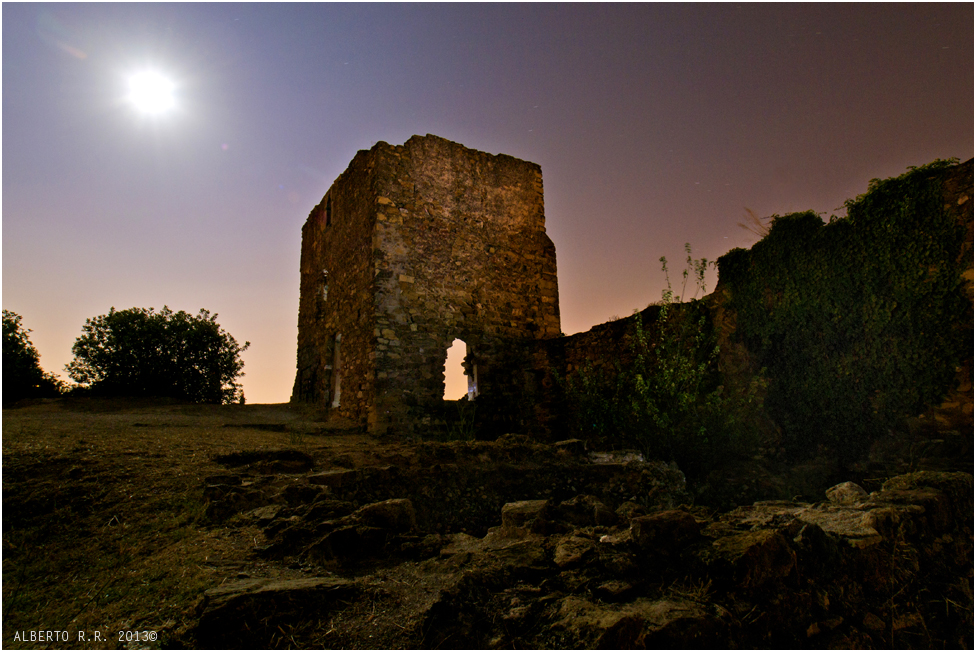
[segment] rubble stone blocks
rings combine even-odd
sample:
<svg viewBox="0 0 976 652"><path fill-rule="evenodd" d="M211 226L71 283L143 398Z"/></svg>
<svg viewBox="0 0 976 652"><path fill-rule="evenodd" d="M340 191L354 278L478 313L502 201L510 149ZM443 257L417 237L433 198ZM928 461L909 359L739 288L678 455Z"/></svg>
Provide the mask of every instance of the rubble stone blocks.
<svg viewBox="0 0 976 652"><path fill-rule="evenodd" d="M412 137L400 147L381 142L357 154L309 216L302 230L301 278L297 368L292 400L326 408L332 417L368 427L370 433L407 435L437 419L438 410L443 411L445 353L456 338L467 344L466 372L479 397L504 394L507 380L492 374L516 344L560 336L555 248L546 233L541 167L506 155L490 155L432 135Z"/></svg>
<svg viewBox="0 0 976 652"><path fill-rule="evenodd" d="M201 647L218 648L249 648L255 640L269 640L275 633L276 620L282 613L290 616L313 617L337 602L350 599L361 591L351 580L336 578L315 578L300 579L245 579L231 582L206 591L199 605L200 617L197 629L197 639Z"/></svg>
<svg viewBox="0 0 976 652"><path fill-rule="evenodd" d="M364 624L384 649L482 649L675 648L844 649L972 647L973 479L970 473L922 471L889 479L876 491L863 494L853 482L834 485L815 502L762 501L721 513L651 501L651 481L641 483L642 506L613 491L623 477L601 475L599 484L586 481L586 470L618 466L565 459L555 447L514 448L513 456L534 462L515 466L503 461L507 444L495 442L421 444L425 457L380 482L363 472L356 482L317 493L291 489L326 487L306 484L307 477L253 475L267 472L254 467L220 487L259 487L264 506L213 519L213 525L259 527L265 539L253 550L263 562L246 570L263 575L271 565L320 575L303 579L249 577L206 591L188 647L273 647L283 631L293 634L295 647L355 648ZM214 514L239 512L236 493L214 495ZM649 462L632 463L614 470L635 476L666 470ZM452 469L432 470L447 448L454 450ZM684 493L672 485L673 498Z"/></svg>

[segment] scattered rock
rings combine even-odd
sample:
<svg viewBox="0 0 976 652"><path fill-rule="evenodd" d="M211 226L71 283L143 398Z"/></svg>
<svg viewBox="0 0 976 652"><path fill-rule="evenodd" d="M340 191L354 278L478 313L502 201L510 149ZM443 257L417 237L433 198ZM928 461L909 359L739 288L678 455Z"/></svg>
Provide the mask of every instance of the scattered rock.
<svg viewBox="0 0 976 652"><path fill-rule="evenodd" d="M320 498L311 503L301 518L308 522L320 522L343 517L353 513L355 509L354 505L350 502L346 501Z"/></svg>
<svg viewBox="0 0 976 652"><path fill-rule="evenodd" d="M531 532L539 532L544 531L546 521L548 500L527 500L504 504L501 515L502 521L502 532L508 536L516 537Z"/></svg>
<svg viewBox="0 0 976 652"><path fill-rule="evenodd" d="M336 559L350 561L355 561L367 556L375 555L383 550L390 538L389 533L385 529L366 526L350 526L339 528L330 532L306 549L304 554L306 558L320 563Z"/></svg>
<svg viewBox="0 0 976 652"><path fill-rule="evenodd" d="M884 622L879 617L874 614L869 612L864 617L862 622L864 626L870 630L877 632L883 631L886 626Z"/></svg>
<svg viewBox="0 0 976 652"><path fill-rule="evenodd" d="M442 463L437 485L405 490L410 474L376 467L375 481L364 481L365 474L342 470L315 474L308 483L244 476L205 488L214 506L241 511L264 528L269 545L257 549L263 559L287 559L290 567L356 573L356 583L275 585L248 578L206 596L198 630L200 647L291 645L279 636L288 623L303 622L303 646L342 647L369 639L364 632L385 631L381 647L629 648L634 647L883 647L923 645L932 631L946 632L938 642L965 647L971 639L971 589L962 578L972 571L972 476L960 473L924 473L895 478L870 495L852 482L834 486L823 504L764 501L713 516L650 499L655 487L675 486L665 470L638 462L579 465L579 476L535 484L527 473L503 477L506 487L533 487L526 500L497 501L498 472L461 485L466 448L451 448L456 463ZM494 525L479 531L439 533L442 524L459 523L458 514L471 505L494 514ZM358 623L351 639L319 639L311 622L328 622ZM922 590L944 593L949 609L917 601ZM892 582L913 588L899 601L891 595ZM206 631L237 622L226 640ZM391 612L382 620L369 617L381 601ZM566 498L550 489L574 485L581 491ZM401 497L382 499L383 490L402 491ZM233 638L249 627L247 638Z"/></svg>
<svg viewBox="0 0 976 652"><path fill-rule="evenodd" d="M582 456L586 454L586 444L584 440L578 439L570 439L557 442L551 445L557 450L564 451L577 456Z"/></svg>
<svg viewBox="0 0 976 652"><path fill-rule="evenodd" d="M595 543L590 539L574 536L568 536L561 539L556 546L554 556L554 563L561 568L578 565L584 562L594 551L595 547Z"/></svg>
<svg viewBox="0 0 976 652"><path fill-rule="evenodd" d="M408 499L392 499L372 504L363 507L353 514L353 517L368 525L398 533L406 532L416 527L415 512L412 502Z"/></svg>
<svg viewBox="0 0 976 652"><path fill-rule="evenodd" d="M320 485L337 488L350 485L355 483L357 479L357 472L354 470L333 470L310 475L307 478L308 483L314 485Z"/></svg>
<svg viewBox="0 0 976 652"><path fill-rule="evenodd" d="M864 548L880 542L881 538L878 532L874 527L875 520L870 513L848 508L840 508L833 505L828 505L818 508L810 507L798 509L794 513L795 517L804 523L816 525L826 532L848 539L853 545Z"/></svg>
<svg viewBox="0 0 976 652"><path fill-rule="evenodd" d="M862 487L855 483L851 482L845 482L836 485L827 490L826 494L830 502L840 505L857 505L867 500L868 494Z"/></svg>
<svg viewBox="0 0 976 652"><path fill-rule="evenodd" d="M701 605L688 601L638 599L626 605L603 606L575 596L564 599L559 610L560 620L553 625L554 630L564 632L562 639L574 647L624 649L644 648L671 649L713 647L724 647L718 638L724 628L722 622Z"/></svg>
<svg viewBox="0 0 976 652"><path fill-rule="evenodd" d="M275 519L283 507L280 505L267 505L250 511L246 515L255 520L259 524L266 524Z"/></svg>
<svg viewBox="0 0 976 652"><path fill-rule="evenodd" d="M645 460L643 455L639 451L629 450L621 450L617 451L593 451L589 455L590 460L595 464L623 464L631 462L643 463Z"/></svg>
<svg viewBox="0 0 976 652"><path fill-rule="evenodd" d="M644 551L665 555L673 554L699 536L701 527L694 517L684 511L668 510L651 515L638 517L631 520L631 527L632 540Z"/></svg>
<svg viewBox="0 0 976 652"><path fill-rule="evenodd" d="M290 484L281 491L281 497L289 506L294 506L312 503L317 500L324 490L322 487L310 486L303 484Z"/></svg>
<svg viewBox="0 0 976 652"><path fill-rule="evenodd" d="M259 489L251 489L246 483L239 486L221 485L211 485L206 487L204 491L204 497L207 502L205 512L207 518L213 520L221 520L237 514L269 504L273 501L265 492Z"/></svg>
<svg viewBox="0 0 976 652"><path fill-rule="evenodd" d="M561 503L557 509L558 518L575 526L581 527L594 526L608 526L617 524L620 520L617 514L596 498L588 495L581 495Z"/></svg>
<svg viewBox="0 0 976 652"><path fill-rule="evenodd" d="M760 530L720 538L711 543L715 555L709 555L709 569L713 577L726 581L730 581L731 585L739 588L756 589L769 582L787 577L796 565L795 553L783 535L776 530Z"/></svg>
<svg viewBox="0 0 976 652"><path fill-rule="evenodd" d="M643 506L635 502L627 500L617 508L616 513L620 518L627 521L638 516L646 515L647 511Z"/></svg>
<svg viewBox="0 0 976 652"><path fill-rule="evenodd" d="M478 538L465 533L458 533L450 535L448 544L441 548L439 553L441 557L450 557L462 553L469 553L476 550L480 550L482 546L482 540Z"/></svg>
<svg viewBox="0 0 976 652"><path fill-rule="evenodd" d="M616 602L624 600L636 590L635 586L629 582L617 580L609 580L597 586L594 590L594 596L606 602Z"/></svg>
<svg viewBox="0 0 976 652"><path fill-rule="evenodd" d="M317 577L313 578L289 580L247 579L230 582L206 591L198 608L199 618L195 633L199 648L268 648L285 625L327 613L334 604L354 598L359 591L354 582L345 579Z"/></svg>

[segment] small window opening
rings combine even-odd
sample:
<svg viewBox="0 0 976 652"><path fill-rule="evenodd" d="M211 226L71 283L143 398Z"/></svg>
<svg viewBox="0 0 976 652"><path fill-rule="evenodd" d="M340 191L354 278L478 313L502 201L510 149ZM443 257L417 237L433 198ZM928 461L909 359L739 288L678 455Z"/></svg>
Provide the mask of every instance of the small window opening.
<svg viewBox="0 0 976 652"><path fill-rule="evenodd" d="M341 385L340 367L341 359L340 354L341 334L337 333L334 337L333 348L333 360L331 378L331 392L332 398L331 407L336 408L340 407Z"/></svg>
<svg viewBox="0 0 976 652"><path fill-rule="evenodd" d="M456 338L448 349L445 364L444 400L458 400L466 397L469 401L474 399L477 395L477 366L466 362L468 353L467 344L462 340Z"/></svg>
<svg viewBox="0 0 976 652"><path fill-rule="evenodd" d="M331 196L326 198L325 215L325 226L330 226L332 221L332 213Z"/></svg>
<svg viewBox="0 0 976 652"><path fill-rule="evenodd" d="M327 299L329 287L328 272L323 270L322 277L322 287L321 296L323 300Z"/></svg>

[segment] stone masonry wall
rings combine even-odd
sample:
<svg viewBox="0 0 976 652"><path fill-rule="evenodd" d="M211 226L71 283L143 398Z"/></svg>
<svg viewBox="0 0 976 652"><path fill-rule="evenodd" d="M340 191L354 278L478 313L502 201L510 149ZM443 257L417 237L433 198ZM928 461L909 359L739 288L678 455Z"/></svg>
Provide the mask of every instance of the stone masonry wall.
<svg viewBox="0 0 976 652"><path fill-rule="evenodd" d="M373 209L374 200L373 179L374 157L368 152L360 152L318 205L312 210L302 232L301 278L298 345L298 365L292 400L331 408L336 401L338 405L333 416L356 420L366 412L374 399L372 379L374 375L372 315L374 311L373 292ZM338 360L341 373L333 368Z"/></svg>
<svg viewBox="0 0 976 652"><path fill-rule="evenodd" d="M445 353L456 337L467 344L466 370L477 384L477 434L484 438L517 431L548 440L566 432L566 407L557 379L588 362L599 368L627 358L635 317L617 320L570 337L560 337L555 249L546 233L541 168L510 156L485 154L429 134L412 138L400 147L381 143L357 155L314 210L303 228L302 269L297 370L293 400L330 408L330 418L367 426L371 432L430 435L443 428L447 407L443 399ZM945 204L970 234L961 253L965 290L972 301L972 161L949 170L944 184ZM736 317L726 310L727 297L718 292L707 298L721 346L720 366L725 373L749 373L750 354L732 340ZM930 418L971 430L973 409L972 360L962 360L959 365L957 386ZM658 308L650 307L642 313L645 327L653 330Z"/></svg>
<svg viewBox="0 0 976 652"><path fill-rule="evenodd" d="M588 331L570 336L527 344L512 353L510 358L508 406L504 413L505 423L494 429L512 432L523 432L544 440L558 439L566 434L566 405L554 373L565 375L587 363L599 368L628 359L635 316L595 326ZM972 303L973 296L973 164L971 160L946 171L943 185L944 207L969 233L958 256L961 262L963 289ZM749 353L742 344L735 341L735 314L728 309L729 290L720 283L719 288L705 299L712 314L712 323L720 346L719 368L722 373L739 376L758 372ZM970 358L959 361L956 380L943 403L932 407L922 419L934 422L939 429L953 429L972 434L973 412L973 366ZM659 308L653 305L641 312L645 330L653 330ZM964 337L972 338L972 311L969 312L970 330Z"/></svg>
<svg viewBox="0 0 976 652"><path fill-rule="evenodd" d="M966 226L966 237L958 258L962 272L963 291L970 301L969 318L969 332L966 336L972 341L974 288L974 246L973 159L951 169L943 185L944 208L953 216L957 223ZM943 428L955 428L972 435L974 407L973 372L973 357L959 361L956 371L955 385L941 405L935 406L927 417Z"/></svg>
<svg viewBox="0 0 976 652"><path fill-rule="evenodd" d="M538 165L507 156L477 152L437 136L413 137L400 147L380 142L367 152L360 152L312 213L303 229L302 288L299 321L298 369L293 400L327 406L335 405L334 379L337 372L342 392L334 415L367 425L371 432L409 434L419 428L435 427L443 410L444 368L447 349L456 337L468 344L467 371L477 382L478 394L487 400L501 388L492 376L497 357L522 342L560 336L555 248L546 234L541 170ZM334 369L336 332L341 334L338 372ZM322 292L328 275L328 295Z"/></svg>
<svg viewBox="0 0 976 652"><path fill-rule="evenodd" d="M468 344L468 373L477 373L479 396L492 395L492 350L497 343L555 337L560 334L554 246L546 234L541 169L537 165L503 155L492 156L437 137L413 137L401 147L384 147L380 171L374 244L376 270L377 402L371 427L372 431L401 430L404 423L426 427L443 403L443 375L447 349L456 337Z"/></svg>
<svg viewBox="0 0 976 652"><path fill-rule="evenodd" d="M588 331L569 336L517 345L510 350L506 359L509 363L505 393L498 401L500 407L492 405L492 414L482 426L481 435L490 436L506 432L519 432L528 434L542 441L550 441L563 438L568 430L566 405L559 379L587 365L611 371L615 363L627 363L633 357L631 345L637 318L634 315L595 326ZM646 332L653 333L660 306L650 306L640 313Z"/></svg>

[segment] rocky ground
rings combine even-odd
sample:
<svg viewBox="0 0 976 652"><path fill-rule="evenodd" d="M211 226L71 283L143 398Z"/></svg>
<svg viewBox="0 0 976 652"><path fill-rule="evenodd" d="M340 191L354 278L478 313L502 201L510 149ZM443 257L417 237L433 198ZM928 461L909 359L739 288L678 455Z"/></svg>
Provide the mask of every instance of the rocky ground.
<svg viewBox="0 0 976 652"><path fill-rule="evenodd" d="M324 430L311 416L283 406L193 406L57 401L3 411L3 647L409 648L852 647L973 647L973 475L957 471L920 471L867 486L840 483L814 502L767 501L721 513L693 505L680 470L625 454L595 454L574 441L545 446L514 435L495 442L381 442L357 433ZM30 642L31 632L69 631L69 642Z"/></svg>

